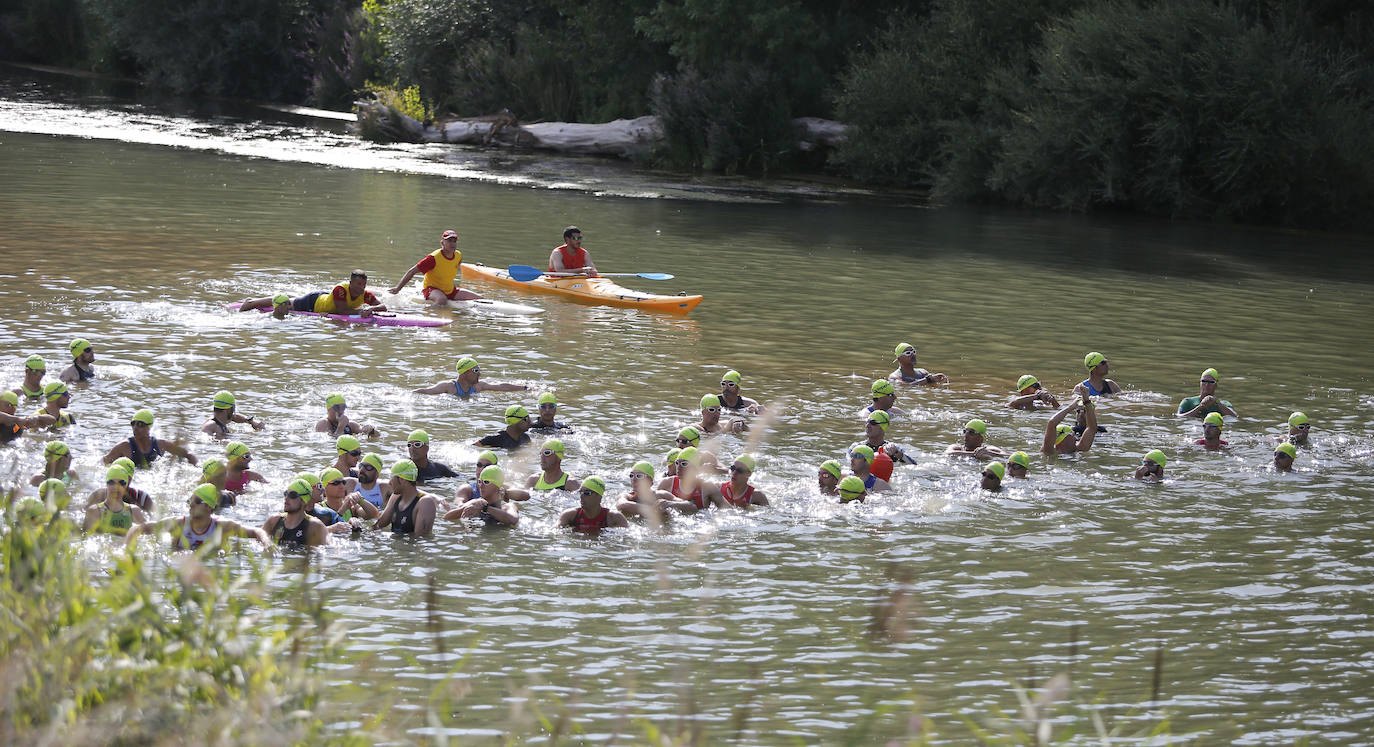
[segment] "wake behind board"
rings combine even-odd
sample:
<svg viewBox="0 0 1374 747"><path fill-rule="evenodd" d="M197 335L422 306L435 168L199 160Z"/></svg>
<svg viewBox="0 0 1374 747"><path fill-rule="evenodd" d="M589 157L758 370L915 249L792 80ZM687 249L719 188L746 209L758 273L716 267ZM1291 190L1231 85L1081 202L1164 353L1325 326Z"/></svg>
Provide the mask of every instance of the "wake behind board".
<svg viewBox="0 0 1374 747"><path fill-rule="evenodd" d="M501 301L485 298L464 300L449 300L445 302L448 308L463 312L477 312L510 315L533 315L542 313L544 309L540 307Z"/></svg>
<svg viewBox="0 0 1374 747"><path fill-rule="evenodd" d="M384 312L365 317L358 315L329 314L314 312L294 311L288 312L293 315L319 317L351 324L369 324L377 326L416 327L439 327L451 324L451 320L420 316L395 314L388 312ZM236 310L240 307L241 303L232 303L225 307L231 310ZM271 313L271 308L257 309L264 313Z"/></svg>

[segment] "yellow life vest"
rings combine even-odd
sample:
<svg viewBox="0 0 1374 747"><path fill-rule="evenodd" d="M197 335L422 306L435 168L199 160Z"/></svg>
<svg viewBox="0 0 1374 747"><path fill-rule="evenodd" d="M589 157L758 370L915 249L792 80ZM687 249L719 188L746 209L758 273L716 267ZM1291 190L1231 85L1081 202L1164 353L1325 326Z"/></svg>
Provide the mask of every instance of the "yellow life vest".
<svg viewBox="0 0 1374 747"><path fill-rule="evenodd" d="M348 308L344 310L337 310L334 301L333 293L325 293L317 297L314 308L316 313L348 313L361 307L364 303L367 292L365 288L363 293L357 296L352 296L349 292L348 284L340 283L335 286L335 290L342 289L347 299Z"/></svg>
<svg viewBox="0 0 1374 747"><path fill-rule="evenodd" d="M60 410L55 422L48 428L51 430L57 430L71 425L75 423L75 417L70 414L67 410ZM39 408L34 415L38 416L51 415L45 408Z"/></svg>
<svg viewBox="0 0 1374 747"><path fill-rule="evenodd" d="M442 249L437 249L429 255L435 260L435 267L424 274L424 286L436 288L445 293L451 292L455 287L455 279L457 278L462 260L462 251L455 250L454 258L450 260L443 256Z"/></svg>

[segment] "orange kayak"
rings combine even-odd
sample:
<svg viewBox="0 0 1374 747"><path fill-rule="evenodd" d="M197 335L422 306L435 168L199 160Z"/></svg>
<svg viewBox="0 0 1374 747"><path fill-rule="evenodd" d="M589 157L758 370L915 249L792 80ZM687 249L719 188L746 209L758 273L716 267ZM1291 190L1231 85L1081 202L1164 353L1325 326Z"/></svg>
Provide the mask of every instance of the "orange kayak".
<svg viewBox="0 0 1374 747"><path fill-rule="evenodd" d="M663 295L644 293L623 287L604 277L587 278L583 277L556 278L545 276L529 281L518 281L511 277L507 269L464 262L461 266L464 279L484 280L520 290L561 296L584 303L636 309L664 313L687 314L703 300L702 295Z"/></svg>

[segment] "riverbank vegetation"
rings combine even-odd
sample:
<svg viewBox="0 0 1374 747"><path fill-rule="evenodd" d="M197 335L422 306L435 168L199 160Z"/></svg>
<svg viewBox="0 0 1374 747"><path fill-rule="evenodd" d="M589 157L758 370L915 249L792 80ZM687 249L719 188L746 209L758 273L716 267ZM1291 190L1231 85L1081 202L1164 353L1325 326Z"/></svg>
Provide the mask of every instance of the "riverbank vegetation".
<svg viewBox="0 0 1374 747"><path fill-rule="evenodd" d="M666 138L655 158L665 167L722 172L822 171L881 185L931 188L937 199L993 202L1074 210L1128 209L1175 217L1323 228L1374 229L1374 7L1359 0L1107 0L880 0L876 2L801 0L536 0L519 4L460 0L105 0L0 0L0 45L19 59L127 75L179 93L271 99L338 109L371 92L421 118L506 113L521 121L603 121L652 113L660 117ZM836 150L800 148L789 123L802 115L838 119L851 127Z"/></svg>

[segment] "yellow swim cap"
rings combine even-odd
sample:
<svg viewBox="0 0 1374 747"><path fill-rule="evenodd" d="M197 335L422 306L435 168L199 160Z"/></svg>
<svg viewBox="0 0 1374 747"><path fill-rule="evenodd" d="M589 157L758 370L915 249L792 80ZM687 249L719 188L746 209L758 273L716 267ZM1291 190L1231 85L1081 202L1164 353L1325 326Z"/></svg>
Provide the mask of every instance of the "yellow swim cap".
<svg viewBox="0 0 1374 747"><path fill-rule="evenodd" d="M430 443L430 438L426 431L418 429L415 429L407 437L407 442L422 442L426 444Z"/></svg>
<svg viewBox="0 0 1374 747"><path fill-rule="evenodd" d="M491 465L482 469L479 476L479 479L499 486L503 485L504 477L504 473L502 469L495 465Z"/></svg>
<svg viewBox="0 0 1374 747"><path fill-rule="evenodd" d="M370 465L380 474L383 468L383 464L380 456L374 453L368 453L361 457L360 463Z"/></svg>
<svg viewBox="0 0 1374 747"><path fill-rule="evenodd" d="M68 388L62 381L55 381L47 383L43 388L43 393L47 401L53 401L68 393Z"/></svg>
<svg viewBox="0 0 1374 747"><path fill-rule="evenodd" d="M599 476L592 475L581 481L581 488L593 491L599 495L604 496L606 488L606 483L604 479Z"/></svg>
<svg viewBox="0 0 1374 747"><path fill-rule="evenodd" d="M556 395L552 392L545 391L540 394L536 403L540 405L549 404L557 404Z"/></svg>
<svg viewBox="0 0 1374 747"><path fill-rule="evenodd" d="M1221 429L1224 427L1224 419L1220 413L1213 412L1206 415L1203 421L1204 425L1211 425Z"/></svg>
<svg viewBox="0 0 1374 747"><path fill-rule="evenodd" d="M70 453L69 447L63 441L57 440L48 443L44 448L44 454L46 462L52 462Z"/></svg>
<svg viewBox="0 0 1374 747"><path fill-rule="evenodd" d="M1143 460L1147 460L1153 462L1162 468L1166 466L1167 459L1163 451L1156 449L1148 452L1144 455Z"/></svg>
<svg viewBox="0 0 1374 747"><path fill-rule="evenodd" d="M692 465L697 465L700 461L700 455L697 448L689 446L678 453L675 461L680 462L685 461Z"/></svg>
<svg viewBox="0 0 1374 747"><path fill-rule="evenodd" d="M720 400L717 395L707 394L700 399L700 407L703 411L711 407L720 407Z"/></svg>
<svg viewBox="0 0 1374 747"><path fill-rule="evenodd" d="M1037 378L1029 374L1024 374L1017 380L1016 391L1020 392L1026 388L1039 383Z"/></svg>
<svg viewBox="0 0 1374 747"><path fill-rule="evenodd" d="M1283 442L1278 445L1275 450L1275 453L1281 453L1286 455L1292 459L1296 459L1297 453L1296 447L1292 444L1287 442Z"/></svg>
<svg viewBox="0 0 1374 747"><path fill-rule="evenodd" d="M131 477L135 474L136 467L133 461L127 457L119 457L111 464L121 466Z"/></svg>
<svg viewBox="0 0 1374 747"><path fill-rule="evenodd" d="M46 502L51 504L57 509L65 508L70 499L70 495L67 486L59 478L48 478L38 486L39 496Z"/></svg>
<svg viewBox="0 0 1374 747"><path fill-rule="evenodd" d="M221 390L215 394L212 401L213 409L230 409L236 405L236 401L233 394L225 390Z"/></svg>
<svg viewBox="0 0 1374 747"><path fill-rule="evenodd" d="M418 468L411 460L401 460L392 465L391 470L392 477L398 477L413 482L417 481L418 477Z"/></svg>
<svg viewBox="0 0 1374 747"><path fill-rule="evenodd" d="M655 472L651 464L646 461L641 461L635 463L631 468L631 472L642 472L651 480L655 477Z"/></svg>
<svg viewBox="0 0 1374 747"><path fill-rule="evenodd" d="M1058 445L1066 438L1073 435L1073 426L1062 423L1057 426L1054 445Z"/></svg>
<svg viewBox="0 0 1374 747"><path fill-rule="evenodd" d="M313 487L322 487L322 486L319 476L313 473L304 472L297 475L295 479L302 480Z"/></svg>
<svg viewBox="0 0 1374 747"><path fill-rule="evenodd" d="M486 461L488 465L494 465L500 463L497 454L493 451L487 450L480 453L477 458L478 462Z"/></svg>
<svg viewBox="0 0 1374 747"><path fill-rule="evenodd" d="M557 454L562 459L565 455L565 444L559 439L554 438L546 440L543 445L542 449L550 450Z"/></svg>
<svg viewBox="0 0 1374 747"><path fill-rule="evenodd" d="M456 368L456 372L460 374L477 367L477 363L474 358L469 356L461 358L457 363Z"/></svg>
<svg viewBox="0 0 1374 747"><path fill-rule="evenodd" d="M197 498L211 508L215 508L219 506L220 498L220 491L216 486L209 484L202 484L192 491L193 498Z"/></svg>
<svg viewBox="0 0 1374 747"><path fill-rule="evenodd" d="M519 405L513 405L506 408L504 415L506 421L508 425L512 425L528 418L529 414L527 409Z"/></svg>
<svg viewBox="0 0 1374 747"><path fill-rule="evenodd" d="M884 379L874 380L871 386L871 394L873 398L895 394L895 388L892 383Z"/></svg>
<svg viewBox="0 0 1374 747"><path fill-rule="evenodd" d="M665 464L672 465L680 454L681 449L674 448L668 452L665 458Z"/></svg>
<svg viewBox="0 0 1374 747"><path fill-rule="evenodd" d="M202 474L204 478L212 478L227 471L227 467L223 459L215 457L210 457L202 461Z"/></svg>
<svg viewBox="0 0 1374 747"><path fill-rule="evenodd" d="M272 303L274 307L289 303L291 300L287 294L279 293L272 296Z"/></svg>
<svg viewBox="0 0 1374 747"><path fill-rule="evenodd" d="M752 455L745 453L747 454L742 454L736 458L735 462L741 464L747 468L750 473L754 472L756 468L756 459Z"/></svg>
<svg viewBox="0 0 1374 747"><path fill-rule="evenodd" d="M336 393L331 393L326 396L325 400L327 407L333 407L337 405L346 405L346 398L340 393L334 392Z"/></svg>
<svg viewBox="0 0 1374 747"><path fill-rule="evenodd" d="M970 420L965 424L964 429L973 431L981 435L985 435L987 427L986 423L980 419L975 418Z"/></svg>
<svg viewBox="0 0 1374 747"><path fill-rule="evenodd" d="M342 472L336 468L332 467L328 467L321 472L320 481L322 485L326 485L336 480L342 479L344 476Z"/></svg>
<svg viewBox="0 0 1374 747"><path fill-rule="evenodd" d="M1084 362L1085 367L1090 370L1104 362L1107 362L1105 356L1099 352L1091 352L1085 355Z"/></svg>
<svg viewBox="0 0 1374 747"><path fill-rule="evenodd" d="M108 481L115 480L121 480L127 483L131 475L120 465L111 465L107 470L106 476Z"/></svg>
<svg viewBox="0 0 1374 747"><path fill-rule="evenodd" d="M866 422L871 421L875 422L882 427L885 433L891 421L890 415L886 412L882 410L875 410L867 415Z"/></svg>
<svg viewBox="0 0 1374 747"><path fill-rule="evenodd" d="M91 344L87 340L78 338L72 341L69 346L69 349L73 358L78 357L87 350L91 348Z"/></svg>
<svg viewBox="0 0 1374 747"><path fill-rule="evenodd" d="M721 378L721 382L729 381L738 385L742 382L742 378L739 372L735 370L728 370Z"/></svg>
<svg viewBox="0 0 1374 747"><path fill-rule="evenodd" d="M684 439L688 441L690 445L694 446L699 443L701 436L700 432L696 428L689 426L683 428L679 431L678 438Z"/></svg>
<svg viewBox="0 0 1374 747"><path fill-rule="evenodd" d="M286 490L296 494L297 497L304 501L308 502L312 496L312 486L308 481L297 478L292 481L288 486Z"/></svg>
<svg viewBox="0 0 1374 747"><path fill-rule="evenodd" d="M1030 467L1029 458L1026 452L1018 451L1012 454L1008 459L1008 464L1015 464L1027 469Z"/></svg>
<svg viewBox="0 0 1374 747"><path fill-rule="evenodd" d="M997 478L999 482L1005 478L1005 473L1006 469L1004 464L1000 462L995 461L989 463L984 470L986 472L992 472Z"/></svg>
<svg viewBox="0 0 1374 747"><path fill-rule="evenodd" d="M150 425L154 422L154 415L150 409L141 409L132 416L131 421L143 423Z"/></svg>
<svg viewBox="0 0 1374 747"><path fill-rule="evenodd" d="M864 481L856 476L849 476L842 479L838 485L838 490L841 496L841 502L849 502L857 499L865 493Z"/></svg>
<svg viewBox="0 0 1374 747"><path fill-rule="evenodd" d="M1306 424L1310 424L1309 418L1303 412L1297 411L1291 414L1288 419L1288 424L1295 427Z"/></svg>
<svg viewBox="0 0 1374 747"><path fill-rule="evenodd" d="M827 472L833 476L838 480L841 476L842 470L841 464L836 460L831 459L823 462L819 465L819 470Z"/></svg>
<svg viewBox="0 0 1374 747"><path fill-rule="evenodd" d="M6 390L0 393L0 400L14 406L18 406L18 395L9 390Z"/></svg>
<svg viewBox="0 0 1374 747"><path fill-rule="evenodd" d="M237 458L249 455L250 451L249 447L244 443L240 441L231 441L226 446L226 456L230 458Z"/></svg>
<svg viewBox="0 0 1374 747"><path fill-rule="evenodd" d="M1205 378L1210 375L1214 380L1219 380L1219 374L1215 368L1207 368L1201 373L1200 379Z"/></svg>
<svg viewBox="0 0 1374 747"><path fill-rule="evenodd" d="M897 345L894 349L894 362L909 351L914 354L916 349L909 343L904 342Z"/></svg>
<svg viewBox="0 0 1374 747"><path fill-rule="evenodd" d="M25 368L29 370L40 371L46 371L46 365L44 359L40 356L35 354L29 356L25 362Z"/></svg>
<svg viewBox="0 0 1374 747"><path fill-rule="evenodd" d="M867 464L871 465L874 461L876 457L875 451L870 447L866 445L858 445L851 448L848 456L852 459L856 456L863 458Z"/></svg>
<svg viewBox="0 0 1374 747"><path fill-rule="evenodd" d="M336 449L339 454L360 450L361 446L359 440L354 436L345 434L340 436L336 439Z"/></svg>

